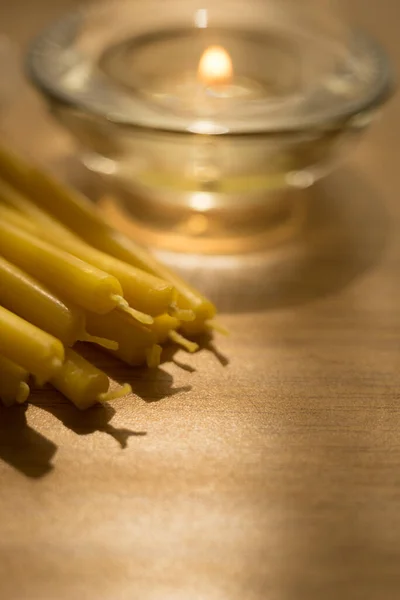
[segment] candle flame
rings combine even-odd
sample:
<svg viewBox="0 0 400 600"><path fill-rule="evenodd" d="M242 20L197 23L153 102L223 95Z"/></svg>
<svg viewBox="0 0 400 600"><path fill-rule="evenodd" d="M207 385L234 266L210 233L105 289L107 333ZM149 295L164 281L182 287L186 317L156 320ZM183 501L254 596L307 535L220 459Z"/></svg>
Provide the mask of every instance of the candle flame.
<svg viewBox="0 0 400 600"><path fill-rule="evenodd" d="M217 85L229 83L231 81L233 74L233 67L231 58L227 51L223 47L217 46L210 46L203 54L200 60L198 71L198 77L205 85Z"/></svg>

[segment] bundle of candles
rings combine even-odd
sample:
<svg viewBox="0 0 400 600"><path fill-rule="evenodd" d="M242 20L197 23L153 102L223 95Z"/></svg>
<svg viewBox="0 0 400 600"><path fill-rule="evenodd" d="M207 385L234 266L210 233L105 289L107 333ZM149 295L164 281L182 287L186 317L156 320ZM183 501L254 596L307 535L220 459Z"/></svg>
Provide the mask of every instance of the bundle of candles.
<svg viewBox="0 0 400 600"><path fill-rule="evenodd" d="M125 395L131 391L128 384L112 391L107 376L72 349L78 340L98 345L129 365L155 367L160 363L162 345L171 341L194 353L199 345L183 336L192 336L218 328L213 320L216 311L213 304L173 272L159 262L146 250L108 224L96 207L86 198L4 148L0 148L0 399L7 405L26 402L30 392L29 383L31 377L40 385L49 382L80 409Z"/></svg>

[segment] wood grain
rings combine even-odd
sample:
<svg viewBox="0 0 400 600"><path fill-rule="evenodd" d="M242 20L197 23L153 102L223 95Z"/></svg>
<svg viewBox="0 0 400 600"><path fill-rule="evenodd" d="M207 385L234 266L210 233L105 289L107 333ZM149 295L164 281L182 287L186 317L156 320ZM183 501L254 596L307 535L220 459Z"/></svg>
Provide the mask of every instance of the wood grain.
<svg viewBox="0 0 400 600"><path fill-rule="evenodd" d="M49 389L36 394L30 407L0 412L0 597L9 600L133 600L206 600L355 600L398 599L400 591L400 384L399 355L400 333L400 212L398 174L400 106L395 98L346 167L317 188L307 200L307 226L288 244L258 255L227 261L205 260L187 273L219 302L225 323L234 333L230 338L220 338L194 356L171 352L158 372L130 371L98 352L95 358L115 379L132 381L134 396L81 414ZM5 126L22 146L27 145L47 160L61 136L34 95L20 82L24 91L7 110L20 118L18 131L10 121ZM400 58L398 30L399 6L397 0L374 0L368 6L359 0L347 3L352 17L379 37L391 51L397 68ZM29 0L18 0L0 7L0 27L23 44L36 31L69 3L37 0L34 11Z"/></svg>

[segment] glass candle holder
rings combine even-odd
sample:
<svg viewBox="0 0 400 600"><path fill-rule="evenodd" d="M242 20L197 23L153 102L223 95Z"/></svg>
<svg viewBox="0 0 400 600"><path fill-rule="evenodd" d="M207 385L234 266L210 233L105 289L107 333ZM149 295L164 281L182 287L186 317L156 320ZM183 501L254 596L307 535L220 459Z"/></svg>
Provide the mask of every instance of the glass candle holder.
<svg viewBox="0 0 400 600"><path fill-rule="evenodd" d="M114 0L95 4L70 14L44 32L33 44L28 57L29 74L48 100L55 115L78 139L83 165L101 178L103 190L117 196L148 241L174 249L216 251L221 240L226 252L227 240L265 238L266 231L291 218L297 202L296 190L306 188L331 169L370 122L393 88L386 55L371 38L346 26L327 0L214 0L208 8L199 7L197 0Z"/></svg>

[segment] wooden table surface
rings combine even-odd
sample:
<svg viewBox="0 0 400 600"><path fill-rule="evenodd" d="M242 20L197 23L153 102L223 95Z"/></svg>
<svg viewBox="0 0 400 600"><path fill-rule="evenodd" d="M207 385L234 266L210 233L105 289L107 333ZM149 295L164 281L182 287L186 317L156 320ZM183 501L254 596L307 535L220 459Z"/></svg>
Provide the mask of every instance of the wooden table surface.
<svg viewBox="0 0 400 600"><path fill-rule="evenodd" d="M191 357L179 351L155 373L132 372L104 357L98 359L115 379L132 380L134 396L82 414L50 390L36 395L27 409L0 410L0 597L5 600L170 600L337 600L388 600L400 598L400 308L400 193L400 106L396 97L346 166L317 189L310 206L305 234L260 256L206 262L195 272L202 286L218 300L231 336ZM47 120L43 107L11 68L9 77L20 91L3 111L3 128L14 129L21 145L50 159L59 133ZM68 1L16 0L0 6L0 29L23 46L32 34L68 6ZM397 0L348 1L351 17L383 41L398 66L400 57L399 4Z"/></svg>

